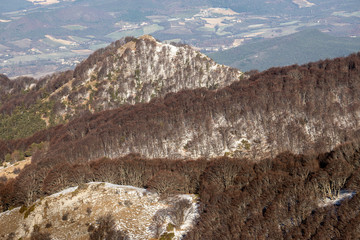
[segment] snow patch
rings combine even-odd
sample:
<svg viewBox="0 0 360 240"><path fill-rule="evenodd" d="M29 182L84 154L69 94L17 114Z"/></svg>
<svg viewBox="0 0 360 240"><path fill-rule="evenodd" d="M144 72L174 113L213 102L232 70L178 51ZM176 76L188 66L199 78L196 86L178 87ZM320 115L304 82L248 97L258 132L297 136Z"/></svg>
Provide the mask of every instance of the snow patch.
<svg viewBox="0 0 360 240"><path fill-rule="evenodd" d="M91 76L94 71L96 67L96 63L92 68L88 69L87 74L88 78L84 81L86 82L89 82L91 80Z"/></svg>
<svg viewBox="0 0 360 240"><path fill-rule="evenodd" d="M51 195L50 197L58 197L58 196L67 194L73 192L78 189L78 186L74 187L71 187L61 191L57 193Z"/></svg>
<svg viewBox="0 0 360 240"><path fill-rule="evenodd" d="M49 5L59 3L59 1L57 0L26 0L30 2L31 2L35 5Z"/></svg>
<svg viewBox="0 0 360 240"><path fill-rule="evenodd" d="M314 6L315 4L310 2L306 0L293 0L293 4L294 2L297 6L298 5L299 8L305 8Z"/></svg>
<svg viewBox="0 0 360 240"><path fill-rule="evenodd" d="M132 190L137 191L141 193L145 193L148 191L145 189L136 187L128 185L120 185L104 182L90 182L87 184L92 185L104 184L104 187L109 188L117 189Z"/></svg>
<svg viewBox="0 0 360 240"><path fill-rule="evenodd" d="M195 201L194 200L192 196L188 195L180 195L179 197L183 199L187 200L192 203L192 206L189 208L185 210L184 217L184 223L181 225L180 230L176 230L174 231L175 235L175 239L182 239L182 236L187 232L193 227L196 220L200 215L198 211L199 204Z"/></svg>
<svg viewBox="0 0 360 240"><path fill-rule="evenodd" d="M343 200L348 199L350 199L357 193L354 191L341 190L339 194L336 198L332 199L328 197L319 201L318 206L321 207L325 207L331 205L340 205Z"/></svg>
<svg viewBox="0 0 360 240"><path fill-rule="evenodd" d="M178 48L172 45L168 44L165 45L169 48L170 52L170 55L172 58L175 57L178 50Z"/></svg>
<svg viewBox="0 0 360 240"><path fill-rule="evenodd" d="M167 53L168 53L171 58L174 58L176 56L177 52L179 49L179 48L170 44L161 43L156 45L156 52L159 53L164 49L162 48L165 48ZM155 54L155 61L158 61L158 54Z"/></svg>
<svg viewBox="0 0 360 240"><path fill-rule="evenodd" d="M12 214L14 212L18 212L20 209L20 207L18 207L11 210L8 210L4 212L1 212L0 214L0 218L1 218L8 215Z"/></svg>

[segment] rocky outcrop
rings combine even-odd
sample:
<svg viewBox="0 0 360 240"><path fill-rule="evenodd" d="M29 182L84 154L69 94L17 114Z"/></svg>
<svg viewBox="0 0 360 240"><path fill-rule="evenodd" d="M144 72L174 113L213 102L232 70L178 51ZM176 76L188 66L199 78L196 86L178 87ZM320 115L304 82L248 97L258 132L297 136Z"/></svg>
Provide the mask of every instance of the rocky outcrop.
<svg viewBox="0 0 360 240"><path fill-rule="evenodd" d="M34 239L51 239L96 239L106 236L111 236L115 239L153 239L163 238L177 240L192 228L198 216L198 205L196 196L192 194L180 194L161 198L159 194L135 187L96 182L66 189L37 201L30 206L23 206L0 214L0 221L2 228L0 234L1 239L17 238Z"/></svg>

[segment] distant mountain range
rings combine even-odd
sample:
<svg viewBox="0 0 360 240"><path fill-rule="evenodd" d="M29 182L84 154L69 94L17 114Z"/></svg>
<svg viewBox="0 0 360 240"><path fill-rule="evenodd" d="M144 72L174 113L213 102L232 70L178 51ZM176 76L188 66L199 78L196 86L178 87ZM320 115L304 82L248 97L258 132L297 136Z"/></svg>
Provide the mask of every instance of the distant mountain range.
<svg viewBox="0 0 360 240"><path fill-rule="evenodd" d="M265 39L257 40L228 50L207 54L216 61L223 64L247 71L255 69L261 71L273 67L290 65L295 64L302 64L323 59L339 57L348 55L351 53L360 51L360 38L340 37L334 37L327 33L323 33L315 29L309 29L296 33L281 37L270 39Z"/></svg>

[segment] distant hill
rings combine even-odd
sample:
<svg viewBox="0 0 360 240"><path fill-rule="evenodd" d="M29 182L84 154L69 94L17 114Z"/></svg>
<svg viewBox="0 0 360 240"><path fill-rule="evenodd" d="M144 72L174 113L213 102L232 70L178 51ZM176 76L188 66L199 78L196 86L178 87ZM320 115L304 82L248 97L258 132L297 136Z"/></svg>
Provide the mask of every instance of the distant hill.
<svg viewBox="0 0 360 240"><path fill-rule="evenodd" d="M271 67L283 66L295 64L303 64L307 62L328 58L341 57L360 50L360 38L354 38L334 37L314 29L310 29L286 36L272 39L260 40L228 50L210 54L207 54L213 58L216 62L238 68L245 72L254 69L262 71Z"/></svg>

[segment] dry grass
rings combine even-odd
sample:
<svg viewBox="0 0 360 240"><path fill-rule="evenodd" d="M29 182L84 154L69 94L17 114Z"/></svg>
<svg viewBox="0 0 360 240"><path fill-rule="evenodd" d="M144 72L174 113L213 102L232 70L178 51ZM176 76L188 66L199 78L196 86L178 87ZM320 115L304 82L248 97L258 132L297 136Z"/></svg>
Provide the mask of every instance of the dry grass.
<svg viewBox="0 0 360 240"><path fill-rule="evenodd" d="M244 39L235 39L233 43L233 47L236 47L241 45L244 41Z"/></svg>
<svg viewBox="0 0 360 240"><path fill-rule="evenodd" d="M93 51L88 49L80 49L78 50L71 50L72 52L83 55L91 55L89 54L93 53Z"/></svg>
<svg viewBox="0 0 360 240"><path fill-rule="evenodd" d="M15 174L14 171L15 169L19 169L21 170L27 165L31 163L31 157L27 157L25 160L17 162L8 166L4 168L0 168L0 177L5 177L8 179L15 178L17 175L18 177L19 171L17 174L15 170Z"/></svg>
<svg viewBox="0 0 360 240"><path fill-rule="evenodd" d="M128 48L134 51L136 50L136 43L132 41L131 41L127 43L122 46L118 49L118 53L120 56L123 55L123 54Z"/></svg>

